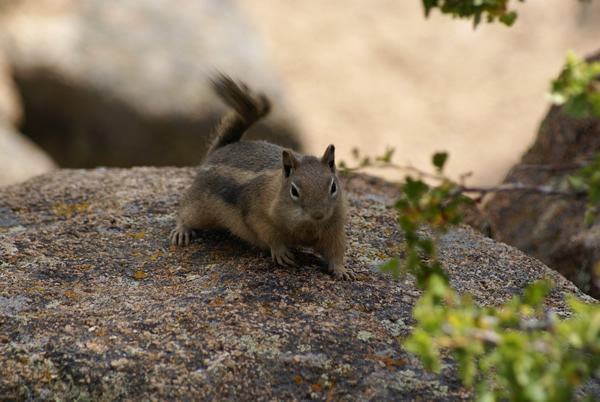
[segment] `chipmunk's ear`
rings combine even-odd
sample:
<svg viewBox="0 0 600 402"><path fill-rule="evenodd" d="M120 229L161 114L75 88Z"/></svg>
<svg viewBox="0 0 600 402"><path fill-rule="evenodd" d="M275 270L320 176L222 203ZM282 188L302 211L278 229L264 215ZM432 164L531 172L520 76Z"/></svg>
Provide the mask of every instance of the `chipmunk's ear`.
<svg viewBox="0 0 600 402"><path fill-rule="evenodd" d="M321 160L321 162L327 165L331 170L331 171L335 173L336 169L335 162L335 148L333 144L328 146Z"/></svg>
<svg viewBox="0 0 600 402"><path fill-rule="evenodd" d="M282 158L284 174L284 177L287 178L291 175L293 170L296 169L299 163L296 157L294 156L292 151L288 149L284 149L282 152Z"/></svg>

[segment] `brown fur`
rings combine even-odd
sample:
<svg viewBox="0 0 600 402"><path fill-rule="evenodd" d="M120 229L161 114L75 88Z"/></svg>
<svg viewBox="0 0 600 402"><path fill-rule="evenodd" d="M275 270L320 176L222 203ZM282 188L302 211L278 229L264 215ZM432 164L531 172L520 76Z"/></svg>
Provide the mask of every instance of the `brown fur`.
<svg viewBox="0 0 600 402"><path fill-rule="evenodd" d="M268 99L263 94L253 95L245 85L236 83L229 77L222 75L212 82L216 92L232 109L223 118L218 125L215 138L204 161L199 168L195 181L181 197L176 229L171 232L170 239L173 244L184 246L189 244L194 229L215 228L224 228L249 243L270 250L275 263L286 266L295 266L294 257L288 246L300 245L312 248L327 260L330 272L338 279L355 280L354 274L343 266L346 238L344 227L346 219L346 204L335 166L335 149L333 145L329 146L322 157L302 156L288 149L264 142L240 141L245 131L254 123L266 115L271 107Z"/></svg>

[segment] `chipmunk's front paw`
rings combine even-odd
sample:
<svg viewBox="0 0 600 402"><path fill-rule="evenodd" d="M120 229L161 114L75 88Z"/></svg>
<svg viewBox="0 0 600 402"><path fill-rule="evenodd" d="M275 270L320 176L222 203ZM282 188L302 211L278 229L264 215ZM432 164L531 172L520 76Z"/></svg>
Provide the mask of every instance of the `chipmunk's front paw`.
<svg viewBox="0 0 600 402"><path fill-rule="evenodd" d="M274 262L279 265L286 267L295 267L297 266L292 252L290 251L288 247L284 245L278 246L271 246L271 255Z"/></svg>
<svg viewBox="0 0 600 402"><path fill-rule="evenodd" d="M330 265L329 271L336 279L343 280L351 281L356 280L356 277L354 273L350 270L346 268L342 265L334 265L332 266Z"/></svg>
<svg viewBox="0 0 600 402"><path fill-rule="evenodd" d="M196 233L190 228L179 226L171 232L169 237L171 244L175 245L184 246L188 246L192 238L196 238Z"/></svg>

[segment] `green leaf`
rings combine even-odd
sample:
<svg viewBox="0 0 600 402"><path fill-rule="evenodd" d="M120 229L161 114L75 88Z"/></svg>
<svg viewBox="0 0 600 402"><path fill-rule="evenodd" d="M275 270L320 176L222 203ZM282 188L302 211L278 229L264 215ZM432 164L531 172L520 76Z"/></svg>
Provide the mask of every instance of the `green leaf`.
<svg viewBox="0 0 600 402"><path fill-rule="evenodd" d="M508 26L512 26L516 20L517 19L517 15L516 12L509 12L500 16L499 20L503 23Z"/></svg>
<svg viewBox="0 0 600 402"><path fill-rule="evenodd" d="M589 186L584 178L580 176L576 176L570 175L568 177L567 175L567 180L570 186L571 187L576 190L589 190Z"/></svg>
<svg viewBox="0 0 600 402"><path fill-rule="evenodd" d="M474 14L474 18L473 22L474 28L480 23L481 19L481 12L475 12Z"/></svg>
<svg viewBox="0 0 600 402"><path fill-rule="evenodd" d="M436 0L423 0L423 4L425 9L425 16L428 17L431 10L433 8L438 6L438 1Z"/></svg>
<svg viewBox="0 0 600 402"><path fill-rule="evenodd" d="M449 223L452 225L458 225L463 221L464 217L464 215L459 213L454 213L449 219Z"/></svg>
<svg viewBox="0 0 600 402"><path fill-rule="evenodd" d="M564 113L575 118L583 118L594 115L600 117L600 85L598 79L600 72L600 62L587 62L579 57L574 52L568 51L566 57L566 63L558 78L552 81L550 93L547 96L552 103L563 106Z"/></svg>
<svg viewBox="0 0 600 402"><path fill-rule="evenodd" d="M384 263L380 268L380 272L385 273L390 273L395 279L399 279L401 280L405 278L406 274L402 268L400 260L398 257L394 257Z"/></svg>
<svg viewBox="0 0 600 402"><path fill-rule="evenodd" d="M390 163L395 150L394 148L388 148L383 156L377 158L377 160L386 163Z"/></svg>
<svg viewBox="0 0 600 402"><path fill-rule="evenodd" d="M596 218L596 214L595 214L593 209L589 208L588 208L585 213L584 216L584 224L586 227L590 227L595 219Z"/></svg>
<svg viewBox="0 0 600 402"><path fill-rule="evenodd" d="M397 199L394 204L394 208L399 211L401 211L405 209L410 207L410 202L409 204L408 200L400 198L401 199Z"/></svg>
<svg viewBox="0 0 600 402"><path fill-rule="evenodd" d="M461 353L454 353L459 355L459 372L464 384L468 387L472 385L474 379L477 374L477 368L473 356L469 353L459 354Z"/></svg>
<svg viewBox="0 0 600 402"><path fill-rule="evenodd" d="M435 254L435 245L433 240L429 238L424 238L426 239L421 239L418 243L420 247L426 255L431 256Z"/></svg>
<svg viewBox="0 0 600 402"><path fill-rule="evenodd" d="M449 155L445 152L439 152L434 154L433 159L433 164L441 171Z"/></svg>
<svg viewBox="0 0 600 402"><path fill-rule="evenodd" d="M591 105L593 114L596 116L600 116L600 89L597 89L597 92L589 94L588 95L588 101Z"/></svg>
<svg viewBox="0 0 600 402"><path fill-rule="evenodd" d="M567 102L567 96L564 94L559 92L561 91L556 87L555 82L553 82L553 88L547 93L546 94L546 99L552 103L556 105L562 105Z"/></svg>
<svg viewBox="0 0 600 402"><path fill-rule="evenodd" d="M409 200L416 203L428 190L430 188L426 184L419 180L416 181L407 176L405 184L402 186L402 190L406 196Z"/></svg>
<svg viewBox="0 0 600 402"><path fill-rule="evenodd" d="M565 114L577 119L581 119L590 116L590 111L588 105L587 100L584 94L580 94L571 98L564 106L564 110Z"/></svg>
<svg viewBox="0 0 600 402"><path fill-rule="evenodd" d="M414 220L409 217L405 215L401 215L398 219L399 226L400 226L402 230L406 232L405 235L407 237L407 241L411 241L411 236L413 236L418 227L418 224Z"/></svg>
<svg viewBox="0 0 600 402"><path fill-rule="evenodd" d="M526 302L534 307L539 307L543 302L548 292L552 287L552 282L547 279L546 280L537 282L525 288L524 293Z"/></svg>
<svg viewBox="0 0 600 402"><path fill-rule="evenodd" d="M404 348L409 352L418 355L421 359L425 368L438 372L440 368L439 357L439 353L434 344L433 338L425 331L421 329L415 329L409 338L404 343Z"/></svg>

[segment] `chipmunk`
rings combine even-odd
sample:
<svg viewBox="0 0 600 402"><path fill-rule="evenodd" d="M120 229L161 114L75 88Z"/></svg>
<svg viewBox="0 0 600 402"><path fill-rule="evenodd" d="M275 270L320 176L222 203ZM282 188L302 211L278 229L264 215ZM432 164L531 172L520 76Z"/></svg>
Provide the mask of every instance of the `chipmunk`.
<svg viewBox="0 0 600 402"><path fill-rule="evenodd" d="M273 261L281 266L296 266L293 254L288 246L310 246L329 263L329 272L339 279L354 280L355 274L343 266L346 238L344 227L346 220L346 203L336 170L333 144L329 145L321 158L300 155L294 151L263 141L239 141L249 127L269 113L271 104L264 94L253 94L245 84L238 84L226 75L221 74L211 81L213 88L219 96L231 109L221 120L216 128L215 137L193 183L181 196L176 227L170 234L170 241L173 245L188 246L195 229L224 228L250 244L270 250Z"/></svg>

